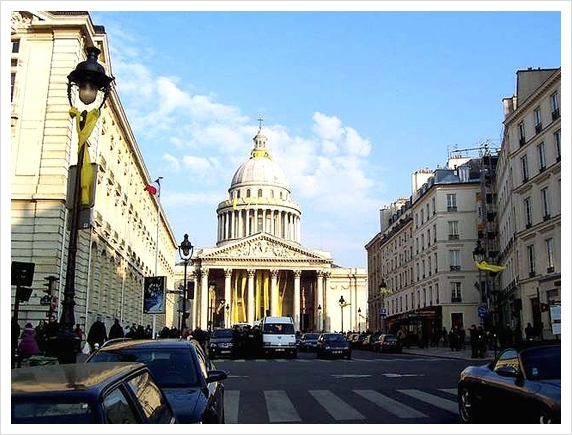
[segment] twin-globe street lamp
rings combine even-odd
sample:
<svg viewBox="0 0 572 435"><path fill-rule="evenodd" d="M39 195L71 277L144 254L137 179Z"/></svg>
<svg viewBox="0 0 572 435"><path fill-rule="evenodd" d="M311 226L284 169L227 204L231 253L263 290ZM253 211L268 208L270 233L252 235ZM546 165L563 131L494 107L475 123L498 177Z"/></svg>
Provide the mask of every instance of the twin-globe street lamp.
<svg viewBox="0 0 572 435"><path fill-rule="evenodd" d="M346 302L343 296L343 294L338 301L339 302L341 311L341 330L342 334L344 330L343 321L343 309L346 305Z"/></svg>
<svg viewBox="0 0 572 435"><path fill-rule="evenodd" d="M182 297L180 305L179 322L179 331L182 336L184 324L183 317L187 309L187 267L190 261L192 263L192 257L194 248L191 242L189 241L188 234L185 234L183 240L179 246L179 255L184 263L184 269L183 292Z"/></svg>

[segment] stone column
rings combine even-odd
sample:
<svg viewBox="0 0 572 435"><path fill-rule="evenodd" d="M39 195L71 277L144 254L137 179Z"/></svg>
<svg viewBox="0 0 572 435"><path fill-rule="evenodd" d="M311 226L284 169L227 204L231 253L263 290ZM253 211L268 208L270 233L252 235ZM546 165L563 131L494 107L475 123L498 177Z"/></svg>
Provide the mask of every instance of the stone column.
<svg viewBox="0 0 572 435"><path fill-rule="evenodd" d="M293 313L295 328L295 330L300 330L300 325L301 321L300 316L300 284L301 270L294 270L294 284L293 307Z"/></svg>
<svg viewBox="0 0 572 435"><path fill-rule="evenodd" d="M200 311L199 315L197 319L201 319L197 323L203 330L207 330L208 315L208 311L209 291L208 284L209 268L202 268L201 271L200 301Z"/></svg>
<svg viewBox="0 0 572 435"><path fill-rule="evenodd" d="M228 312L226 310L226 305L223 309L225 313L225 327L230 327L232 323L233 305L231 299L231 283L232 269L224 269L225 280L224 289L225 298L225 302L230 308Z"/></svg>
<svg viewBox="0 0 572 435"><path fill-rule="evenodd" d="M279 298L279 294L277 286L277 280L278 270L271 270L270 273L271 273L270 298L270 311L272 316L277 316L278 314Z"/></svg>
<svg viewBox="0 0 572 435"><path fill-rule="evenodd" d="M247 274L248 272L248 282L247 305L247 323L253 325L255 319L254 316L255 315L254 310L255 310L254 305L254 296L255 298L254 289L254 283L255 269L248 269Z"/></svg>

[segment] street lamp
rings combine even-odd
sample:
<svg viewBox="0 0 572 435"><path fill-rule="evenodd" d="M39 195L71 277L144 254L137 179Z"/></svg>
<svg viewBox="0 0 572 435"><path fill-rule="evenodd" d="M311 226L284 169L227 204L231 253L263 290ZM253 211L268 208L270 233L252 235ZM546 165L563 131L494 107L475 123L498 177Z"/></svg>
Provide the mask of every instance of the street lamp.
<svg viewBox="0 0 572 435"><path fill-rule="evenodd" d="M381 297L381 304L382 306L380 315L382 324L382 330L385 334L385 320L387 313L386 309L385 308L385 296L389 295L393 292L391 289L387 288L386 282L382 279L379 286L379 294Z"/></svg>
<svg viewBox="0 0 572 435"><path fill-rule="evenodd" d="M78 235L80 219L82 209L92 207L90 190L93 178L89 153L86 149L86 142L98 119L100 110L108 96L113 78L106 75L104 67L96 61L101 51L95 47L87 47L87 60L78 63L75 69L68 75L67 94L70 107L70 116L76 118L76 125L78 132L78 156L76 168L75 184L72 193L70 232L64 294L62 305L62 312L60 325L64 330L72 331L75 324L74 310L75 302L75 276ZM72 95L72 90L76 90L80 100L87 108L97 99L99 91L103 95L99 107L90 111L85 110L81 112L73 106Z"/></svg>
<svg viewBox="0 0 572 435"><path fill-rule="evenodd" d="M317 310L317 321L318 319L317 326L318 330L322 333L323 329L321 321L322 308L321 305L318 305Z"/></svg>
<svg viewBox="0 0 572 435"><path fill-rule="evenodd" d="M188 238L188 234L185 234L183 240L180 244L178 248L180 257L184 262L184 272L183 291L182 300L180 306L181 311L180 316L179 331L182 336L184 323L183 322L183 316L186 310L186 294L185 294L187 287L187 267L192 257L194 248L192 244Z"/></svg>
<svg viewBox="0 0 572 435"><path fill-rule="evenodd" d="M344 329L343 322L343 309L345 305L345 301L342 294L339 300L340 307L341 311L341 331L343 334Z"/></svg>
<svg viewBox="0 0 572 435"><path fill-rule="evenodd" d="M362 332L361 331L361 308L358 308L358 333Z"/></svg>
<svg viewBox="0 0 572 435"><path fill-rule="evenodd" d="M228 303L227 302L225 309L226 314L226 318L225 327L229 327L230 325L229 319L230 307Z"/></svg>

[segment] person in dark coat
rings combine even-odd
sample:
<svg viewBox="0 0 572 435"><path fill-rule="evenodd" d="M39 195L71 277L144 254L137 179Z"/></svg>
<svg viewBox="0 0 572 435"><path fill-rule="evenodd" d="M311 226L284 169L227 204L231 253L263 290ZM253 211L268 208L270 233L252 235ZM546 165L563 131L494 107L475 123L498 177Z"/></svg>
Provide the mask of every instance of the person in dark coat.
<svg viewBox="0 0 572 435"><path fill-rule="evenodd" d="M119 319L115 318L113 324L110 328L109 333L109 339L119 338L123 338L125 336L123 328L120 323Z"/></svg>
<svg viewBox="0 0 572 435"><path fill-rule="evenodd" d="M534 327L532 326L530 322L528 322L524 332L525 332L526 340L528 341L532 340L535 333Z"/></svg>
<svg viewBox="0 0 572 435"><path fill-rule="evenodd" d="M23 359L26 359L36 355L40 355L41 353L40 349L36 340L36 333L31 323L27 323L22 333L21 340L18 346L18 367L21 367L21 363Z"/></svg>
<svg viewBox="0 0 572 435"><path fill-rule="evenodd" d="M92 351L95 350L96 342L100 347L108 338L106 328L104 324L99 316L96 321L92 325L88 333L87 340L90 346Z"/></svg>
<svg viewBox="0 0 572 435"><path fill-rule="evenodd" d="M471 354L471 358L478 358L478 332L476 326L476 325L473 324L470 329L470 336Z"/></svg>
<svg viewBox="0 0 572 435"><path fill-rule="evenodd" d="M11 347L12 367L14 367L16 363L16 357L18 345L18 341L20 336L21 329L15 317L12 317L11 328Z"/></svg>

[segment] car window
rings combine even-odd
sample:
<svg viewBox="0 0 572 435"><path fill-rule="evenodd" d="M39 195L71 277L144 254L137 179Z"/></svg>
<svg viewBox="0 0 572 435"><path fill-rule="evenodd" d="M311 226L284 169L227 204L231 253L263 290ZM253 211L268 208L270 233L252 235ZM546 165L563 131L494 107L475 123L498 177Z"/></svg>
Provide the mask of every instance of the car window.
<svg viewBox="0 0 572 435"><path fill-rule="evenodd" d="M494 366L493 370L497 370L499 367L506 366L512 367L520 371L520 367L518 359L518 352L514 349L507 349L501 353L498 358Z"/></svg>
<svg viewBox="0 0 572 435"><path fill-rule="evenodd" d="M95 414L90 404L85 401L79 401L59 400L51 398L41 399L28 399L24 402L12 400L12 424L91 424L95 423Z"/></svg>
<svg viewBox="0 0 572 435"><path fill-rule="evenodd" d="M110 424L136 424L141 423L140 418L129 403L129 401L122 390L118 388L115 388L103 398L103 404L104 422Z"/></svg>
<svg viewBox="0 0 572 435"><path fill-rule="evenodd" d="M228 330L224 329L226 330L214 330L212 336L212 338L232 338L233 331L232 330Z"/></svg>
<svg viewBox="0 0 572 435"><path fill-rule="evenodd" d="M275 323L277 324L269 323L265 323L263 328L263 332L269 334L293 334L295 333L293 325L288 323Z"/></svg>
<svg viewBox="0 0 572 435"><path fill-rule="evenodd" d="M200 345L195 346L195 348L197 355L197 356L199 367L205 379L208 375L208 372L210 368L210 365L208 360Z"/></svg>
<svg viewBox="0 0 572 435"><path fill-rule="evenodd" d="M140 403L145 414L150 423L170 423L173 416L172 411L160 389L147 372L131 379L128 384Z"/></svg>
<svg viewBox="0 0 572 435"><path fill-rule="evenodd" d="M520 356L524 372L527 379L536 380L561 379L561 350L560 346L552 346L548 347L539 347L522 350Z"/></svg>

